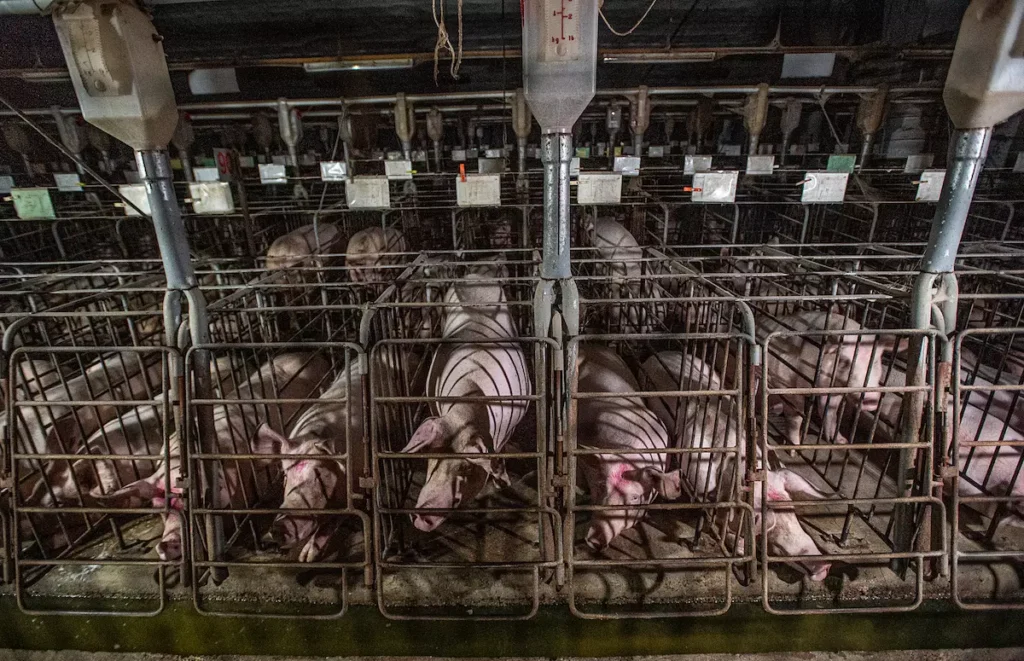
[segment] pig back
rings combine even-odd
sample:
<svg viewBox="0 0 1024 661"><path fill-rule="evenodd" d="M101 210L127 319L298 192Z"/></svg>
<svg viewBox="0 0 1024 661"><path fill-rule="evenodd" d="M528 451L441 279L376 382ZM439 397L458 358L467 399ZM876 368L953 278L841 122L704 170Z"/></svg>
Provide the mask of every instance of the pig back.
<svg viewBox="0 0 1024 661"><path fill-rule="evenodd" d="M711 399L702 397L670 398L649 397L648 403L668 429L676 448L738 448L738 456L745 456L745 444L738 442L738 422L734 419L732 401L726 398ZM699 357L674 351L660 353L646 360L640 370L641 387L646 390L718 390L722 388L721 379L717 372ZM679 454L679 467L692 492L717 493L720 475L730 475L730 471L722 472L722 464L732 456L720 453L700 454Z"/></svg>
<svg viewBox="0 0 1024 661"><path fill-rule="evenodd" d="M577 404L577 437L579 446L598 449L645 449L660 450L668 447L668 439L665 427L639 396L627 395L639 391L638 383L624 361L610 349L593 345L582 345L578 362L578 393L621 393L618 397L578 399ZM660 454L623 455L621 459L638 467L649 466L665 469L666 457ZM600 455L600 461L615 461L619 459L616 455Z"/></svg>

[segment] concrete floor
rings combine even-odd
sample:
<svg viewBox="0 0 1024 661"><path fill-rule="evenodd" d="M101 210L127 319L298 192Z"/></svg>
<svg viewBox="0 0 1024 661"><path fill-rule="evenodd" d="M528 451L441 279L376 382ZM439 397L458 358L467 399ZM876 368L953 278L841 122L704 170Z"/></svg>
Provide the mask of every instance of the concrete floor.
<svg viewBox="0 0 1024 661"><path fill-rule="evenodd" d="M711 654L634 657L607 657L600 661L1018 661L1024 658L1024 648L964 650L877 652L873 653L845 652L832 653L816 652L752 655ZM191 661L257 661L271 657L233 656L202 656L180 657L168 655L67 652L36 652L16 650L0 650L0 661L178 661L184 659ZM409 657L273 657L290 661L396 661ZM513 657L510 661L553 661L546 658ZM597 659L571 658L572 661L598 661ZM443 657L426 657L440 661ZM567 657L555 661L571 661ZM469 658L458 661L475 661Z"/></svg>

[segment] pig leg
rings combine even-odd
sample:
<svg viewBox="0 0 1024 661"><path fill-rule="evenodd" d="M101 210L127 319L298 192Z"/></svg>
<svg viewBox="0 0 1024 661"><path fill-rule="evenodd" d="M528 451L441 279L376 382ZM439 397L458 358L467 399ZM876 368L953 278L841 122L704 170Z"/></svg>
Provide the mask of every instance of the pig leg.
<svg viewBox="0 0 1024 661"><path fill-rule="evenodd" d="M313 562L322 557L324 552L338 530L338 522L335 520L323 522L319 525L314 533L307 541L300 552L298 562L309 563Z"/></svg>
<svg viewBox="0 0 1024 661"><path fill-rule="evenodd" d="M161 540L156 548L159 558L164 561L170 561L179 559L181 557L183 520L180 512L176 511L172 511L165 517L163 532Z"/></svg>
<svg viewBox="0 0 1024 661"><path fill-rule="evenodd" d="M825 442L840 444L848 444L848 439L838 430L839 422L837 413L838 403L834 400L838 395L822 395L817 398L817 406L822 419L822 437Z"/></svg>

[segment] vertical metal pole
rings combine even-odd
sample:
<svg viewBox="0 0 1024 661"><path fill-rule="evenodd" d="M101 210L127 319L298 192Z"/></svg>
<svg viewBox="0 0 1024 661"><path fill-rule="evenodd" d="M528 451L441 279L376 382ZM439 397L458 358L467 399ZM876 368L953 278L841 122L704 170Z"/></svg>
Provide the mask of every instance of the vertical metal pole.
<svg viewBox="0 0 1024 661"><path fill-rule="evenodd" d="M919 273L912 293L910 327L922 330L931 329L931 310L935 298L934 285L937 279L951 280L960 241L965 225L973 195L988 149L992 128L955 130L953 135L950 162ZM925 397L923 391L907 395L901 431L901 443L917 443L922 425ZM925 385L927 360L923 338L918 336L910 339L907 360L907 386L912 387ZM894 513L896 551L910 552L913 535L913 505L899 504ZM899 498L911 495L914 482L915 458L911 449L901 449L897 485ZM952 317L944 320L943 332L950 332L956 324L956 305L945 305L945 314ZM906 567L906 561L896 561L896 567Z"/></svg>
<svg viewBox="0 0 1024 661"><path fill-rule="evenodd" d="M136 151L136 159L141 180L146 187L154 226L167 280L167 291L164 313L168 346L177 346L177 325L182 318L181 299L183 293L190 303L189 312L192 345L206 344L209 340L208 321L204 299L191 266L189 248L184 225L173 187L172 171L166 150ZM215 559L223 545L223 522L213 516L207 519L208 553ZM197 352L197 375L200 392L204 397L209 395L209 357L207 351ZM185 369L180 360L172 356L172 401L181 402L181 390L185 384ZM200 416L200 438L212 438L212 416L212 411L207 408ZM209 487L212 494L219 494L220 475L214 469ZM178 425L179 434L183 432L182 426Z"/></svg>

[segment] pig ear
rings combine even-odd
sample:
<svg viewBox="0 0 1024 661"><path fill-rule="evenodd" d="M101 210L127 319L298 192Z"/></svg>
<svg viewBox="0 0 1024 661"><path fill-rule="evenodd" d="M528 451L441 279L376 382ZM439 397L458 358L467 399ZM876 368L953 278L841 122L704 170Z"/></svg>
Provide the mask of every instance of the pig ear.
<svg viewBox="0 0 1024 661"><path fill-rule="evenodd" d="M282 454L288 446L288 440L271 428L265 421L258 429L253 440L253 451L258 454Z"/></svg>
<svg viewBox="0 0 1024 661"><path fill-rule="evenodd" d="M484 462L484 467L487 472L489 477L497 484L501 487L507 487L511 486L511 481L506 470L504 460L500 459L491 459Z"/></svg>
<svg viewBox="0 0 1024 661"><path fill-rule="evenodd" d="M402 452L409 453L428 451L439 451L443 449L444 434L442 424L438 418L434 417L425 419L415 432Z"/></svg>
<svg viewBox="0 0 1024 661"><path fill-rule="evenodd" d="M827 499L828 495L819 490L812 485L804 478L798 474L787 469L783 469L777 472L777 473L784 485L786 491L791 495L798 495L810 500L821 499Z"/></svg>

